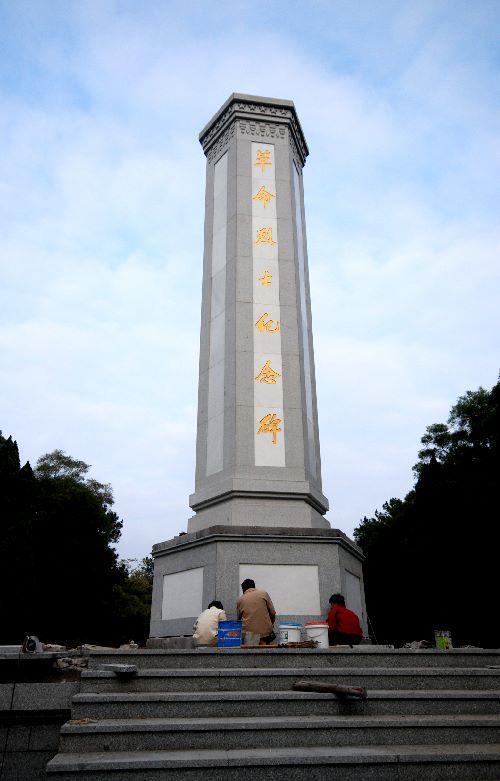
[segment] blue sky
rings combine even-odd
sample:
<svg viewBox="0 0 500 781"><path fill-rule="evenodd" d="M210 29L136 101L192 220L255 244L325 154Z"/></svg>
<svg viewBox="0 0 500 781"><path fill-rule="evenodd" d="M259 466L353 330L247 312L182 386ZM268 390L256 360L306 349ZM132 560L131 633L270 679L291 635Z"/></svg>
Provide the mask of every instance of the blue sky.
<svg viewBox="0 0 500 781"><path fill-rule="evenodd" d="M483 1L217 2L21 2L0 2L0 429L18 439L23 460L59 448L90 463L95 478L113 484L117 510L125 522L120 554L140 558L156 543L186 528L188 494L193 491L205 161L197 134L232 91L294 99L311 150L304 174L324 490L331 502L330 523L348 532L391 496L403 496L412 485L412 469L425 426L445 419L456 398L467 390L495 383L499 368L499 66L500 3Z"/></svg>

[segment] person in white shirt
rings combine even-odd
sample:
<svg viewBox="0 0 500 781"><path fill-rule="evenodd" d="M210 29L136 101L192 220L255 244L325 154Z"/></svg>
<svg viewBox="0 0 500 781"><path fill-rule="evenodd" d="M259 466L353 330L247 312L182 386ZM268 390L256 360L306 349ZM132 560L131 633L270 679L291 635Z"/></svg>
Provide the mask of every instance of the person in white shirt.
<svg viewBox="0 0 500 781"><path fill-rule="evenodd" d="M220 620L227 620L221 601L212 601L208 606L208 608L202 612L195 622L193 629L193 639L195 646L213 646L217 644L218 626Z"/></svg>

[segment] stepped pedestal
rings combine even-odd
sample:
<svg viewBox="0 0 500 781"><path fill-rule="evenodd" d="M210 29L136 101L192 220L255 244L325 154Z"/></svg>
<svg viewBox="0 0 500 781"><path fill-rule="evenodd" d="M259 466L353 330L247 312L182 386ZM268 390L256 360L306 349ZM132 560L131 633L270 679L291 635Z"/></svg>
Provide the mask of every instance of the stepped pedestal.
<svg viewBox="0 0 500 781"><path fill-rule="evenodd" d="M324 615L331 593L343 593L359 615L366 615L359 584L362 578L360 549L345 535L336 529L312 529L277 527L255 527L215 526L201 531L183 535L155 546L155 587L153 595L150 637L192 634L193 619L214 597L222 602L229 618L236 618L235 607L240 582L247 577L252 577L270 592L280 620L306 621Z"/></svg>

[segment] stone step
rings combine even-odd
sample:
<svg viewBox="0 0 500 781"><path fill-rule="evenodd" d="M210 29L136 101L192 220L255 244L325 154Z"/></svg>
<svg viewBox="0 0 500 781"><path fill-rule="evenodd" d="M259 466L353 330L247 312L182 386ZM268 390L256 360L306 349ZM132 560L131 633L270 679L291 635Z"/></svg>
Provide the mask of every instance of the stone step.
<svg viewBox="0 0 500 781"><path fill-rule="evenodd" d="M194 694L187 692L134 692L127 693L113 692L97 694L89 693L75 695L72 702L72 719L88 718L105 719L178 717L182 718L199 717L252 716L345 715L349 714L368 715L403 715L500 714L500 691L425 690L421 691L370 690L366 701L351 699L343 702L329 694L283 691L198 692Z"/></svg>
<svg viewBox="0 0 500 781"><path fill-rule="evenodd" d="M121 692L158 691L173 692L192 691L251 691L290 690L294 682L302 679L323 681L358 686L364 686L368 689L426 690L430 689L489 690L500 690L500 669L478 668L341 668L331 669L302 667L285 669L275 668L187 669L139 669L138 675L129 681L121 682L112 672L95 670L82 671L81 693L112 691Z"/></svg>
<svg viewBox="0 0 500 781"><path fill-rule="evenodd" d="M365 646L351 648L309 649L218 649L209 648L174 650L143 649L134 651L125 651L89 652L89 666L95 668L101 664L128 663L144 668L183 668L274 667L298 667L302 666L323 667L380 667L384 668L395 667L399 669L403 667L471 667L500 666L500 650L476 649L452 649L445 651L434 649L417 650L409 649L393 649Z"/></svg>
<svg viewBox="0 0 500 781"><path fill-rule="evenodd" d="M201 777L207 781L248 781L249 775L253 781L325 781L392 781L440 781L444 779L467 780L500 779L500 745L435 745L382 745L370 747L341 747L325 746L267 749L176 751L137 752L133 751L80 754L60 753L49 762L47 769L48 776L61 781L95 781L102 776L108 781L198 781Z"/></svg>
<svg viewBox="0 0 500 781"><path fill-rule="evenodd" d="M500 743L500 716L483 715L469 716L456 715L448 716L312 716L258 717L129 719L99 720L82 723L66 723L61 729L60 752L79 753L114 751L201 750L223 745L225 749L257 748L264 745L268 748L279 748L285 746L372 746L380 744L421 744Z"/></svg>

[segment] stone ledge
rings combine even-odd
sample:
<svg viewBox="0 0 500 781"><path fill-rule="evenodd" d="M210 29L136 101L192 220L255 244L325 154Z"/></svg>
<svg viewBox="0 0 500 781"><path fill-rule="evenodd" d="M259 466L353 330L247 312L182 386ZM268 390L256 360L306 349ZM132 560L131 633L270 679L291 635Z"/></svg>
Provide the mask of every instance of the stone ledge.
<svg viewBox="0 0 500 781"><path fill-rule="evenodd" d="M191 546L211 541L229 540L234 541L244 541L250 538L254 540L281 541L292 539L296 542L317 542L336 543L342 545L360 560L365 560L362 551L345 533L338 529L278 527L233 526L219 525L193 532L179 535L170 540L155 544L152 550L153 557L174 549Z"/></svg>
<svg viewBox="0 0 500 781"><path fill-rule="evenodd" d="M347 764L372 764L434 762L454 762L500 761L500 745L462 745L379 746L366 747L316 747L278 748L271 751L264 749L202 750L89 753L85 755L68 753L59 755L50 762L47 769L49 773L116 770L218 767L230 766L234 767L264 765L269 774L269 764L291 766L302 765L317 766Z"/></svg>

